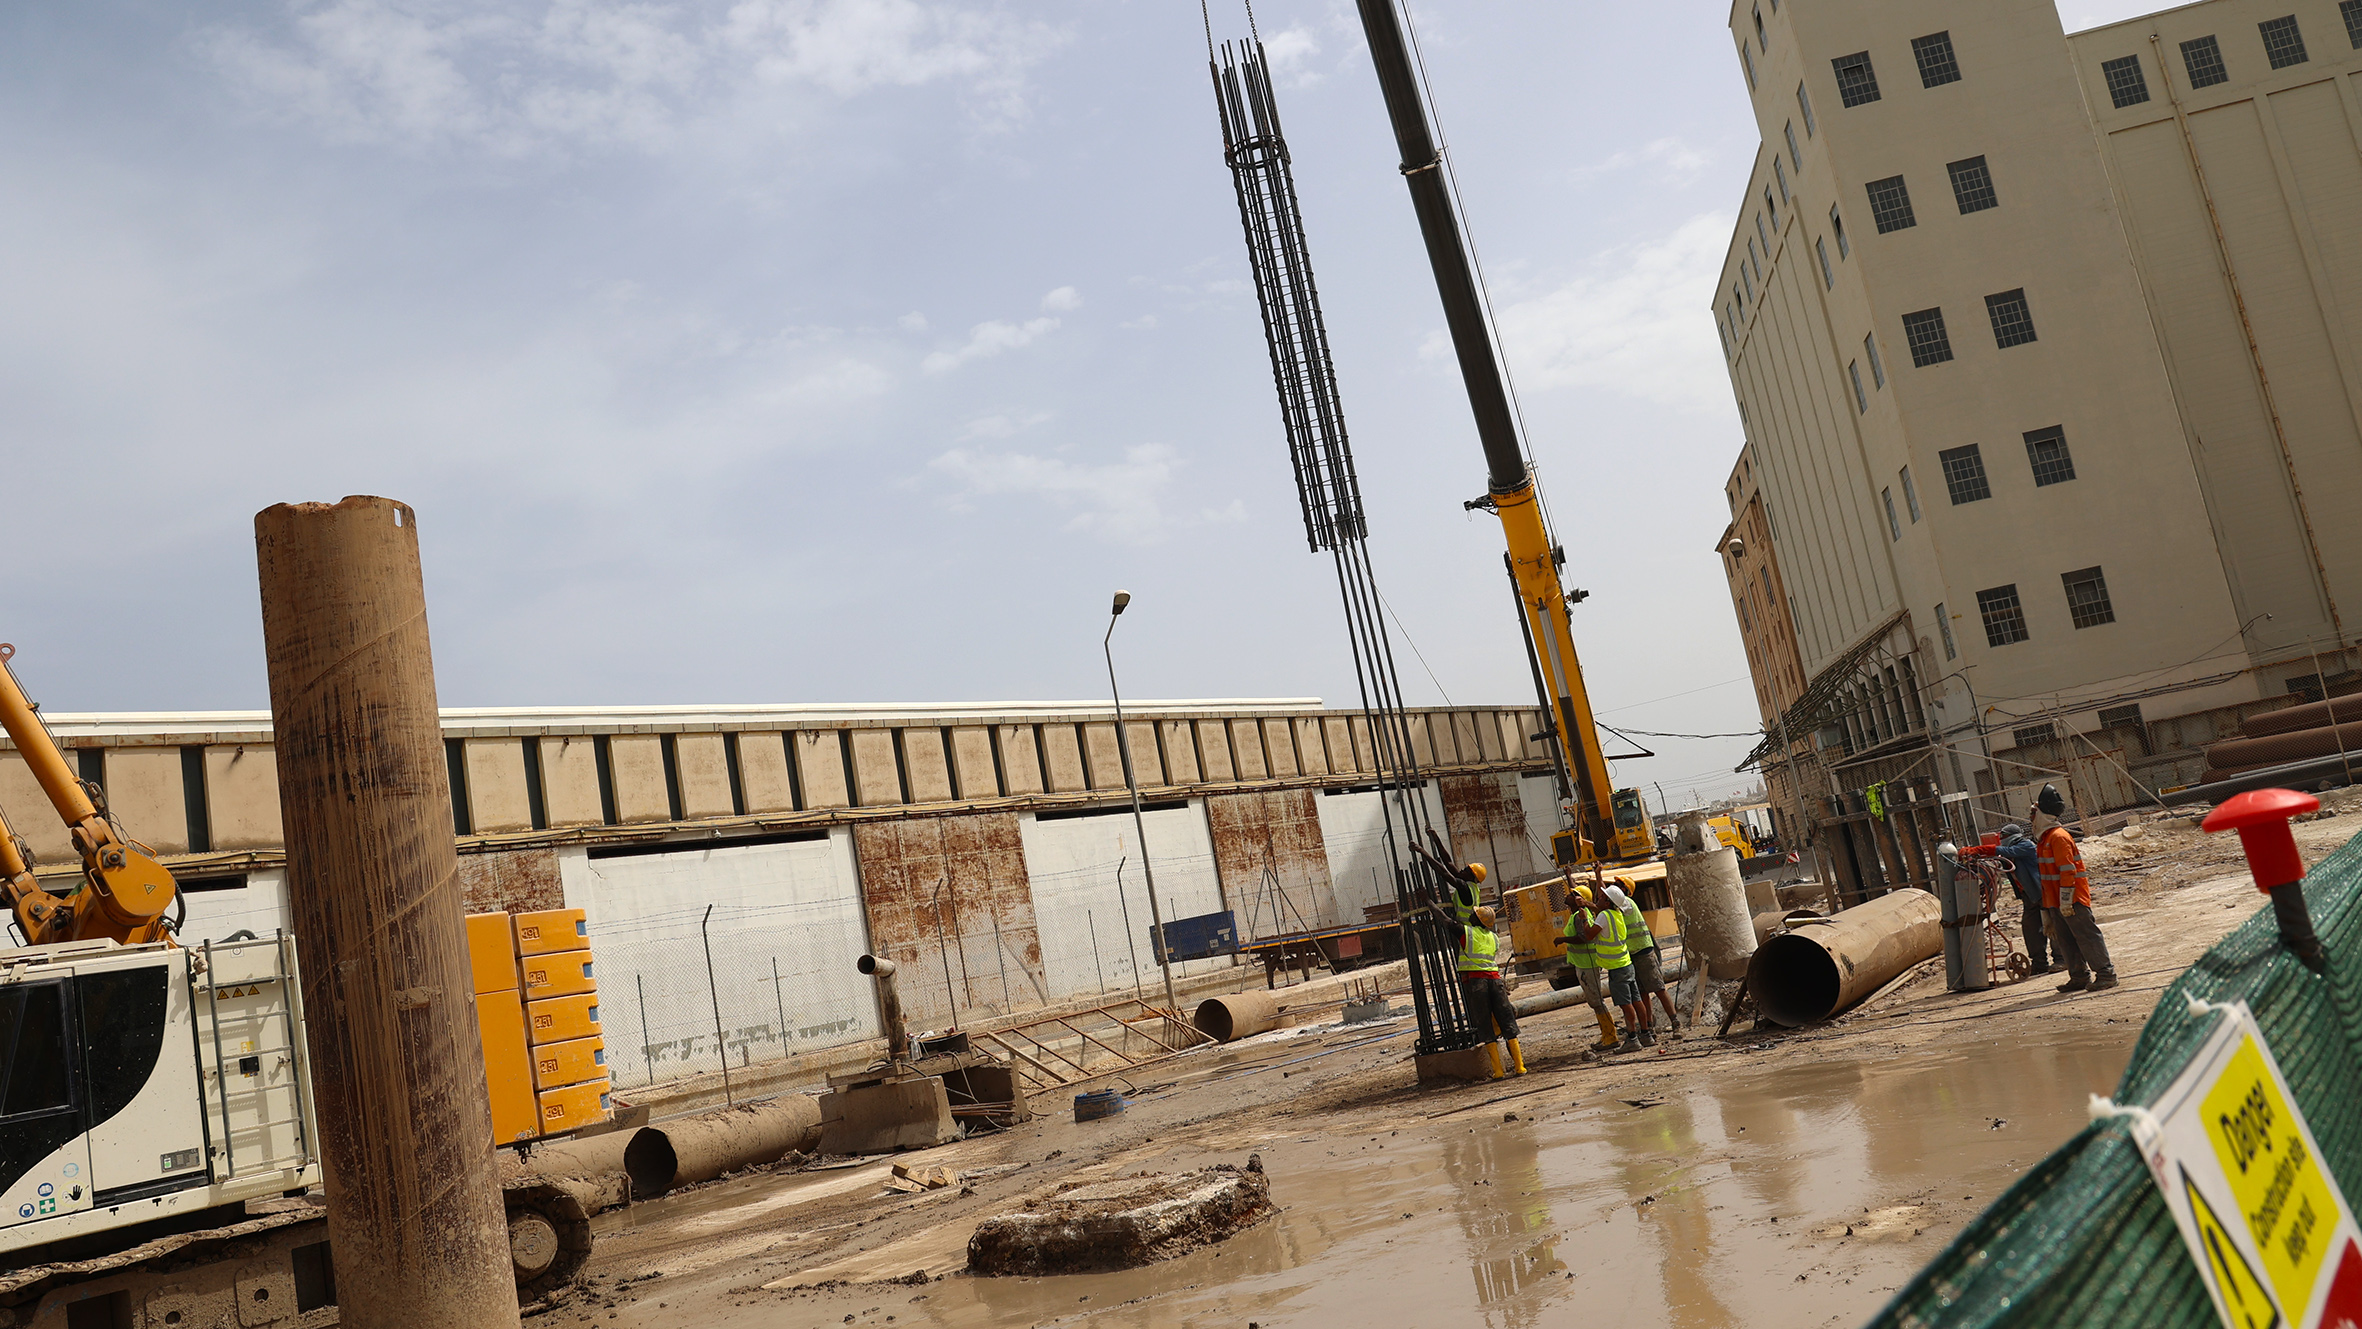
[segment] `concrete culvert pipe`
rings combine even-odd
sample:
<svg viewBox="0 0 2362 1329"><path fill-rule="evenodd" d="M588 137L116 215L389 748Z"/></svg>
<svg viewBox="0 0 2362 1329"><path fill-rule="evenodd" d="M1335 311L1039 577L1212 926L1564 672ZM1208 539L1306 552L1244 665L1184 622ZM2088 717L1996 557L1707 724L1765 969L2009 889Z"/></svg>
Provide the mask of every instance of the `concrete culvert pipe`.
<svg viewBox="0 0 2362 1329"><path fill-rule="evenodd" d="M1275 993L1250 991L1211 998L1200 1003L1191 1020L1196 1029L1219 1043L1226 1043L1268 1031L1278 1026L1283 1008Z"/></svg>
<svg viewBox="0 0 2362 1329"><path fill-rule="evenodd" d="M763 1102L694 1115L639 1129L623 1152L623 1165L636 1198L648 1198L678 1187L699 1183L745 1167L772 1162L792 1152L809 1152L819 1145L823 1118L816 1098L795 1093Z"/></svg>
<svg viewBox="0 0 2362 1329"><path fill-rule="evenodd" d="M1793 1028L1829 1018L1857 1003L1913 965L1943 952L1941 913L1936 897L1922 890L1903 889L1822 920L1796 919L1789 931L1769 938L1756 952L1747 972L1747 990L1765 1019Z"/></svg>

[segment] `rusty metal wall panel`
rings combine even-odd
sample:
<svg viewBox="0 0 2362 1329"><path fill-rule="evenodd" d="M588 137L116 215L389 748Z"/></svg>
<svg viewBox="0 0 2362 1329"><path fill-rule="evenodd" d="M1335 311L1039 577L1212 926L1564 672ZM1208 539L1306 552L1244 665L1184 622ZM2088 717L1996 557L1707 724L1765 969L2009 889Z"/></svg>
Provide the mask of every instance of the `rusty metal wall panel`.
<svg viewBox="0 0 2362 1329"><path fill-rule="evenodd" d="M1016 813L988 813L863 823L853 828L871 947L899 965L898 991L913 1032L950 1027L967 1012L1004 1012L1046 1001L1040 937Z"/></svg>
<svg viewBox="0 0 2362 1329"><path fill-rule="evenodd" d="M788 737L802 794L803 807L807 810L841 809L850 805L841 732L833 729L791 731Z"/></svg>
<svg viewBox="0 0 2362 1329"><path fill-rule="evenodd" d="M1529 844L1528 827L1516 776L1507 773L1443 776L1439 781L1448 837L1455 856L1462 862L1485 862L1495 881L1506 883L1536 872L1537 864Z"/></svg>
<svg viewBox="0 0 2362 1329"><path fill-rule="evenodd" d="M1231 753L1228 726L1222 721L1209 720L1193 722L1200 756L1204 770L1203 780L1210 782L1231 782L1238 778Z"/></svg>
<svg viewBox="0 0 2362 1329"><path fill-rule="evenodd" d="M893 731L888 729L854 729L849 731L853 765L859 807L893 806L903 803L901 777L896 757Z"/></svg>
<svg viewBox="0 0 2362 1329"><path fill-rule="evenodd" d="M1305 774L1323 775L1332 773L1326 754L1321 722L1317 717L1298 717L1292 723L1296 740L1299 761Z"/></svg>
<svg viewBox="0 0 2362 1329"><path fill-rule="evenodd" d="M1169 783L1183 785L1198 783L1203 778L1199 769L1194 731L1189 721L1158 721L1157 728L1162 741L1162 750Z"/></svg>
<svg viewBox="0 0 2362 1329"><path fill-rule="evenodd" d="M614 735L609 741L610 771L618 822L627 824L670 820L670 801L666 784L660 736L653 734Z"/></svg>
<svg viewBox="0 0 2362 1329"><path fill-rule="evenodd" d="M549 826L555 828L602 825L604 815L599 786L594 741L587 736L539 737L544 802Z"/></svg>
<svg viewBox="0 0 2362 1329"><path fill-rule="evenodd" d="M501 912L518 913L565 908L557 854L547 848L460 854L457 878L467 913Z"/></svg>
<svg viewBox="0 0 2362 1329"><path fill-rule="evenodd" d="M1267 719L1260 722L1265 751L1268 758L1271 777L1286 778L1299 775L1301 767L1294 747L1293 726L1286 719Z"/></svg>
<svg viewBox="0 0 2362 1329"><path fill-rule="evenodd" d="M1226 727L1229 735L1232 755L1239 780L1260 780L1268 777L1268 768L1259 723L1250 719L1229 721Z"/></svg>
<svg viewBox="0 0 2362 1329"><path fill-rule="evenodd" d="M953 797L950 768L940 729L912 727L900 730L905 773L908 781L911 803L946 802Z"/></svg>
<svg viewBox="0 0 2362 1329"><path fill-rule="evenodd" d="M1040 727L1039 733L1050 784L1049 793L1081 792L1089 787L1076 725L1071 723L1048 723Z"/></svg>
<svg viewBox="0 0 2362 1329"><path fill-rule="evenodd" d="M1044 764L1032 725L1000 725L996 731L1007 795L1038 794L1044 792L1043 781Z"/></svg>
<svg viewBox="0 0 2362 1329"><path fill-rule="evenodd" d="M724 734L719 733L681 733L675 736L675 764L684 820L732 816L735 810L730 785Z"/></svg>
<svg viewBox="0 0 2362 1329"><path fill-rule="evenodd" d="M793 792L785 743L780 732L750 731L737 734L742 791L747 813L793 811Z"/></svg>
<svg viewBox="0 0 2362 1329"><path fill-rule="evenodd" d="M1244 792L1210 797L1204 801L1215 865L1228 906L1236 916L1242 937L1266 937L1285 932L1336 926L1341 922L1318 806L1319 794L1311 789Z"/></svg>
<svg viewBox="0 0 2362 1329"><path fill-rule="evenodd" d="M995 768L990 730L984 727L968 726L952 729L952 753L957 797L965 799L997 798L1002 793Z"/></svg>
<svg viewBox="0 0 2362 1329"><path fill-rule="evenodd" d="M1082 725L1085 758L1090 786L1095 789L1125 789L1126 785L1114 722L1088 722ZM1136 776L1142 784L1153 783L1152 775L1144 766L1135 766ZM1141 759L1135 753L1135 763Z"/></svg>

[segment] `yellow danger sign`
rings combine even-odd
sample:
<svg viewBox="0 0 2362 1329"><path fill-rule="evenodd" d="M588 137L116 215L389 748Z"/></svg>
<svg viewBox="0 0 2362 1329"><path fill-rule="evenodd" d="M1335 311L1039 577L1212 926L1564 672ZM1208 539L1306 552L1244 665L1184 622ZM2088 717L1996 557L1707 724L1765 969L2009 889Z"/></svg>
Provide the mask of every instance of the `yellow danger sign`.
<svg viewBox="0 0 2362 1329"><path fill-rule="evenodd" d="M2328 1239L2339 1210L2331 1185L2264 1059L2257 1038L2245 1037L2202 1102L2202 1121L2280 1303L2305 1306L2329 1251Z"/></svg>
<svg viewBox="0 0 2362 1329"><path fill-rule="evenodd" d="M2184 1169L2181 1173L2186 1200L2194 1216L2205 1257L2204 1268L2233 1329L2273 1329L2281 1323L2280 1313L2240 1250Z"/></svg>

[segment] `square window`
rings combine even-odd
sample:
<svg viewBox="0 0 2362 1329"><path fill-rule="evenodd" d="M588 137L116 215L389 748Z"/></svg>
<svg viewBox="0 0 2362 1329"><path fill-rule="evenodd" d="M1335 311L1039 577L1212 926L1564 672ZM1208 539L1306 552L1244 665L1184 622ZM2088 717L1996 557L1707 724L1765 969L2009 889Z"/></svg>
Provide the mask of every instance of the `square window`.
<svg viewBox="0 0 2362 1329"><path fill-rule="evenodd" d="M1919 522L1923 516L1916 494L1915 486L1909 466L1900 469L1900 479L1904 491L1909 517L1913 523Z"/></svg>
<svg viewBox="0 0 2362 1329"><path fill-rule="evenodd" d="M1867 183L1866 187L1876 230L1882 234L1915 226L1915 219L1904 177L1898 175Z"/></svg>
<svg viewBox="0 0 2362 1329"><path fill-rule="evenodd" d="M2352 46L2356 49L2362 49L2362 0L2341 0L2340 11Z"/></svg>
<svg viewBox="0 0 2362 1329"><path fill-rule="evenodd" d="M1785 122L1783 131L1788 146L1791 163L1796 169L1801 170L1801 155L1794 129L1794 121ZM2362 0L2355 0L2356 5L2362 5Z"/></svg>
<svg viewBox="0 0 2362 1329"><path fill-rule="evenodd" d="M1980 445L1972 444L1939 452L1939 459L1952 505L1958 505L1989 499L1991 495L1988 477L1982 463Z"/></svg>
<svg viewBox="0 0 2362 1329"><path fill-rule="evenodd" d="M1816 131L1815 120L1806 86L1800 82L1796 94L1797 99L1805 125L1807 138L1812 137ZM2357 44L2362 46L2362 40L2358 40ZM2349 0L2350 4L2356 0Z"/></svg>
<svg viewBox="0 0 2362 1329"><path fill-rule="evenodd" d="M1885 386L1885 377L1881 360L1875 342L1874 333L1864 337L1865 355L1871 366L1874 387L1881 389Z"/></svg>
<svg viewBox="0 0 2362 1329"><path fill-rule="evenodd" d="M1848 108L1880 100L1880 93L1869 54L1865 51L1837 58L1832 62L1843 105Z"/></svg>
<svg viewBox="0 0 2362 1329"><path fill-rule="evenodd" d="M2141 706L2137 704L2101 709L2096 716L2101 729L2118 728L2141 728L2144 723Z"/></svg>
<svg viewBox="0 0 2362 1329"><path fill-rule="evenodd" d="M1934 615L1938 623L1946 660L1957 660L1957 647L1949 616L1944 605L1940 603L1935 606Z"/></svg>
<svg viewBox="0 0 2362 1329"><path fill-rule="evenodd" d="M1752 286L1752 277L1747 268L1743 264L1740 271L1744 286L1746 302L1752 304L1755 298Z"/></svg>
<svg viewBox="0 0 2362 1329"><path fill-rule="evenodd" d="M2052 742L2056 737L2056 726L2050 722L2012 729L2013 745L2023 747Z"/></svg>
<svg viewBox="0 0 2362 1329"><path fill-rule="evenodd" d="M2180 43L2189 80L2194 89L2216 85L2227 81L2228 77L2217 39L2214 34Z"/></svg>
<svg viewBox="0 0 2362 1329"><path fill-rule="evenodd" d="M1779 222L1776 204L1773 200L1772 192L1768 187L1764 192L1764 199L1771 229L1775 230L1779 229ZM1774 160L1775 170L1779 169L1779 163L1776 156ZM1769 244L1766 238L1766 255L1769 256Z"/></svg>
<svg viewBox="0 0 2362 1329"><path fill-rule="evenodd" d="M2037 338L2023 288L1986 297L1986 301L1997 345L2006 348L2034 342Z"/></svg>
<svg viewBox="0 0 2362 1329"><path fill-rule="evenodd" d="M2308 57L2297 18L2292 15L2260 23L2259 28L2271 68L2280 69L2307 62Z"/></svg>
<svg viewBox="0 0 2362 1329"><path fill-rule="evenodd" d="M1750 92L1756 87L1756 74L1749 47L1742 38L1739 45L1739 52L1742 58L1743 69Z"/></svg>
<svg viewBox="0 0 2362 1329"><path fill-rule="evenodd" d="M1953 360L1941 308L1934 308L1904 315L1902 320L1915 367L1926 367Z"/></svg>
<svg viewBox="0 0 2362 1329"><path fill-rule="evenodd" d="M2023 434L2035 484L2039 487L2075 480L2076 474L2062 427L2055 426Z"/></svg>
<svg viewBox="0 0 2362 1329"><path fill-rule="evenodd" d="M1947 31L1913 39L1912 46L1925 89L1959 81L1961 77L1951 39Z"/></svg>
<svg viewBox="0 0 2362 1329"><path fill-rule="evenodd" d="M2127 56L2103 62L2102 71L2115 108L2120 109L2148 102L2150 95L2138 56ZM2358 12L2362 12L2362 0L2352 0Z"/></svg>
<svg viewBox="0 0 2362 1329"><path fill-rule="evenodd" d="M1882 489L1882 499L1890 530L1890 538L1894 541L1899 541L1901 533L1891 489Z"/></svg>
<svg viewBox="0 0 2362 1329"><path fill-rule="evenodd" d="M1997 198L1985 157L1981 155L1950 163L1947 167L1959 210L1962 215L1997 207Z"/></svg>
<svg viewBox="0 0 2362 1329"><path fill-rule="evenodd" d="M2016 587L2012 584L1977 592L1978 604L1989 646L1997 647L2024 641L2029 637Z"/></svg>
<svg viewBox="0 0 2362 1329"><path fill-rule="evenodd" d="M1728 325L1724 320L1717 318L1717 325L1721 340L1727 358L1732 352L1732 340Z"/></svg>
<svg viewBox="0 0 2362 1329"><path fill-rule="evenodd" d="M1850 254L1850 243L1838 207L1833 204L1830 213L1830 219L1837 242L1839 256L1841 261Z"/></svg>
<svg viewBox="0 0 2362 1329"><path fill-rule="evenodd" d="M1815 247L1821 269L1824 276L1825 289L1833 290L1834 283L1833 270L1829 260L1825 240L1815 239Z"/></svg>
<svg viewBox="0 0 2362 1329"><path fill-rule="evenodd" d="M1785 164L1776 154L1773 160L1775 175L1775 179L1782 203L1790 200L1790 192L1786 176Z"/></svg>
<svg viewBox="0 0 2362 1329"><path fill-rule="evenodd" d="M1849 363L1848 369L1859 413L1867 413L1867 398L1865 394L1857 360Z"/></svg>
<svg viewBox="0 0 2362 1329"><path fill-rule="evenodd" d="M2115 617L2101 567L2092 567L2061 575L2074 627L2079 629L2115 622Z"/></svg>

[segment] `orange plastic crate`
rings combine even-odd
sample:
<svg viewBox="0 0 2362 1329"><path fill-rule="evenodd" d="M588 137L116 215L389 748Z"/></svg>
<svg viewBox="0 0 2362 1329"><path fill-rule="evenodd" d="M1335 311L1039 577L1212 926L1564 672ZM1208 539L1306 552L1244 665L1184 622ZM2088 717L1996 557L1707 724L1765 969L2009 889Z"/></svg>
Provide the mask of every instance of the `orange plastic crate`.
<svg viewBox="0 0 2362 1329"><path fill-rule="evenodd" d="M511 916L502 912L470 914L466 918L466 932L475 994L518 990L519 979L512 938Z"/></svg>
<svg viewBox="0 0 2362 1329"><path fill-rule="evenodd" d="M603 1037L593 1037L539 1045L532 1050L532 1066L534 1089L543 1091L607 1078Z"/></svg>
<svg viewBox="0 0 2362 1329"><path fill-rule="evenodd" d="M586 950L523 957L519 962L523 990L527 1000L592 993L596 990L593 954Z"/></svg>
<svg viewBox="0 0 2362 1329"><path fill-rule="evenodd" d="M528 957L552 953L590 949L585 911L581 909L558 909L514 914L513 921L516 954Z"/></svg>
<svg viewBox="0 0 2362 1329"><path fill-rule="evenodd" d="M532 1045L539 1046L599 1036L602 1032L596 992L580 995L529 1001L526 1005L528 1035Z"/></svg>
<svg viewBox="0 0 2362 1329"><path fill-rule="evenodd" d="M541 1132L546 1135L575 1130L605 1121L611 1115L610 1084L606 1078L595 1081L541 1092L538 1096Z"/></svg>

